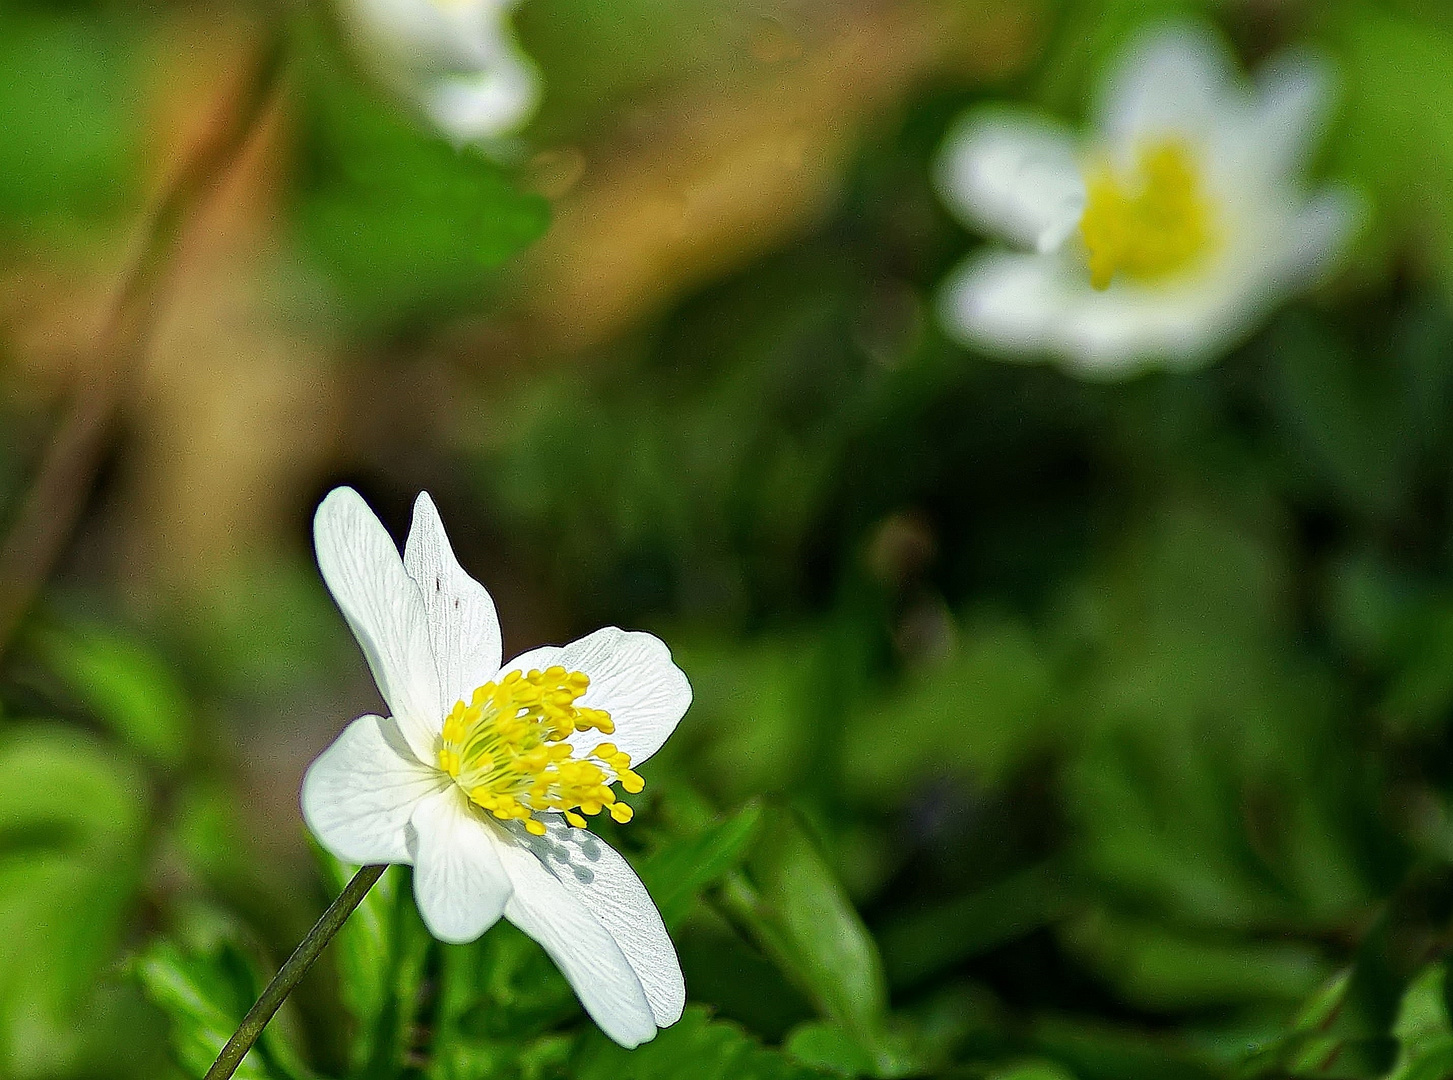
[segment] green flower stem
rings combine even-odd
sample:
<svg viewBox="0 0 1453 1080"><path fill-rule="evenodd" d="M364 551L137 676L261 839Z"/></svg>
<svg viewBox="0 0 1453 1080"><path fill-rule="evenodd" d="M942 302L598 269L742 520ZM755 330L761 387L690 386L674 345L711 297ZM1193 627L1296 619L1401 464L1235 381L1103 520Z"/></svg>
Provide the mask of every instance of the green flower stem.
<svg viewBox="0 0 1453 1080"><path fill-rule="evenodd" d="M269 983L207 1073L204 1080L229 1080L280 1006L386 869L385 865L370 865L361 868L323 914Z"/></svg>

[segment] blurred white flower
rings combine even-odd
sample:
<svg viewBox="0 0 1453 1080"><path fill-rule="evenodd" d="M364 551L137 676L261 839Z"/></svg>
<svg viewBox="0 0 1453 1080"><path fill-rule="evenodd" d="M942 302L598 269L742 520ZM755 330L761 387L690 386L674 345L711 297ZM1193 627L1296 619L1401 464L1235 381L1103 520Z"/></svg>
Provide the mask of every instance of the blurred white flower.
<svg viewBox="0 0 1453 1080"><path fill-rule="evenodd" d="M1329 96L1329 72L1311 56L1284 55L1263 69L1254 87L1239 76L1223 44L1207 30L1175 26L1154 32L1132 47L1102 88L1089 135L1083 139L1040 116L980 110L967 115L946 141L937 168L938 189L948 205L967 222L1031 252L988 251L971 259L950 277L940 297L940 311L951 334L972 345L1005 355L1058 356L1082 374L1118 376L1151 364L1189 366L1212 359L1285 296L1316 281L1344 251L1359 205L1349 190L1325 188L1309 195L1301 187L1301 173L1322 129Z"/></svg>
<svg viewBox="0 0 1453 1080"><path fill-rule="evenodd" d="M447 137L459 144L496 138L518 129L534 112L542 90L536 68L514 43L508 16L518 0L337 0L344 26L366 60L394 90L415 103Z"/></svg>
<svg viewBox="0 0 1453 1080"><path fill-rule="evenodd" d="M304 819L326 849L347 863L411 863L417 907L433 936L450 943L474 940L503 915L544 947L574 987L587 1011L610 1037L627 1048L648 1040L683 1013L685 990L677 956L650 896L623 858L586 829L584 816L607 811L619 823L632 816L610 785L639 793L644 781L631 769L659 749L691 703L691 688L662 642L648 634L605 628L567 646L538 648L503 666L496 609L487 591L458 565L430 497L420 494L402 559L383 526L355 491L339 487L322 500L314 521L315 546L322 575L360 644L391 716L357 718L309 768L301 790Z"/></svg>

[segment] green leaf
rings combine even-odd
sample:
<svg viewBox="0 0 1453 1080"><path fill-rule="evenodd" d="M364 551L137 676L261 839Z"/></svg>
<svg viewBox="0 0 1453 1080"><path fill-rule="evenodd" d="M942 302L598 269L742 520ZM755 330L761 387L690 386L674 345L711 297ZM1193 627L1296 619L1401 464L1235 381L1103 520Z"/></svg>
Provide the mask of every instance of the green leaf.
<svg viewBox="0 0 1453 1080"><path fill-rule="evenodd" d="M707 827L697 834L670 842L651 855L639 867L640 877L655 901L668 928L675 928L689 912L697 896L739 864L753 841L762 817L762 808L756 804L749 804L730 818Z"/></svg>
<svg viewBox="0 0 1453 1080"><path fill-rule="evenodd" d="M86 1031L78 1020L99 976L115 955L123 914L134 898L140 872L147 799L145 786L136 769L120 759L102 741L68 728L35 726L7 733L0 741L0 1075L61 1072L78 1051Z"/></svg>
<svg viewBox="0 0 1453 1080"><path fill-rule="evenodd" d="M817 1080L832 1075L796 1062L779 1052L763 1047L734 1024L712 1020L708 1010L692 1005L675 1025L660 1032L653 1041L629 1052L597 1035L591 1039L579 1057L574 1074L576 1080Z"/></svg>
<svg viewBox="0 0 1453 1080"><path fill-rule="evenodd" d="M887 1005L886 983L877 947L843 888L798 820L786 811L769 814L743 872L729 876L722 897L731 913L745 924L757 941L814 1000L824 1017L835 1021L856 1037L870 1041L881 1032Z"/></svg>
<svg viewBox="0 0 1453 1080"><path fill-rule="evenodd" d="M114 215L137 189L135 142L141 130L133 68L136 57L135 21L96 19L95 12L69 8L42 10L38 4L22 12L9 5L0 10L0 67L7 75L0 83L0 223L26 231L57 226L80 231L98 218Z"/></svg>
<svg viewBox="0 0 1453 1080"><path fill-rule="evenodd" d="M97 626L70 626L45 629L34 635L33 646L42 660L101 722L147 757L170 768L179 765L186 753L194 714L186 693L162 658L133 639Z"/></svg>
<svg viewBox="0 0 1453 1080"><path fill-rule="evenodd" d="M493 269L539 237L549 222L547 201L518 190L504 169L472 148L454 148L375 95L313 34L303 33L307 60L301 124L304 136L295 205L296 220L305 245L360 320L376 327L432 308L480 301Z"/></svg>
<svg viewBox="0 0 1453 1080"><path fill-rule="evenodd" d="M135 957L131 968L149 998L169 1018L172 1047L180 1066L192 1077L203 1077L262 990L267 977L237 928L226 918L208 911L190 912L176 940L158 939ZM310 1080L312 1075L291 1042L290 1018L285 1005L244 1059L236 1075L247 1080Z"/></svg>
<svg viewBox="0 0 1453 1080"><path fill-rule="evenodd" d="M855 792L870 798L898 795L925 776L953 770L969 773L980 782L993 783L1044 741L1054 699L1051 669L1026 628L1013 619L981 617L964 628L952 655L915 673L895 693L858 711L845 732L844 776ZM948 742L956 748L950 756L944 752ZM936 717L934 724L923 723L926 716Z"/></svg>
<svg viewBox="0 0 1453 1080"><path fill-rule="evenodd" d="M150 999L171 1019L172 1044L178 1061L190 1076L203 1076L235 1030L247 1007L238 997L234 983L204 959L189 955L172 942L158 941L136 959L135 971ZM234 1075L241 1080L273 1080L274 1075L259 1048L255 1046L245 1057Z"/></svg>
<svg viewBox="0 0 1453 1080"><path fill-rule="evenodd" d="M350 1062L364 1076L394 1076L403 1067L411 1045L411 1033L421 1009L425 964L431 940L415 908L409 873L404 867L390 866L339 931L330 948L338 969L340 995L355 1024L355 1034L350 1043ZM328 881L334 892L341 891L358 869L320 852Z"/></svg>

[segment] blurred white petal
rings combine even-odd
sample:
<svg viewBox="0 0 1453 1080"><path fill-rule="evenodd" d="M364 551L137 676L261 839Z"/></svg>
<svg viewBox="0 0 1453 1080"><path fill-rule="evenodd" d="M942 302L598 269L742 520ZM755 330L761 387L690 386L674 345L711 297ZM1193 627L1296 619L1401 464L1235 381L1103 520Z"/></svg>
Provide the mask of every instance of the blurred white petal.
<svg viewBox="0 0 1453 1080"><path fill-rule="evenodd" d="M946 204L967 222L1016 244L1046 252L1058 248L1075 229L1085 208L1085 189L1073 141L1065 129L1037 117L981 113L970 117L949 134L936 166L937 187Z"/></svg>
<svg viewBox="0 0 1453 1080"><path fill-rule="evenodd" d="M1096 292L1069 261L1025 254L993 254L971 261L948 281L940 300L945 322L964 343L1017 359L1059 356L1079 373L1093 377L1118 377L1156 363L1185 367L1204 360L1236 334L1243 321L1237 310L1239 296L1226 281L1210 287L1203 281L1172 289L1151 289L1119 284Z"/></svg>
<svg viewBox="0 0 1453 1080"><path fill-rule="evenodd" d="M1305 166L1313 148L1323 135L1331 104L1332 73L1328 63L1320 57L1304 52L1287 52L1269 62L1257 75L1257 96L1251 109L1247 137L1254 145L1260 166L1268 176L1284 178Z"/></svg>
<svg viewBox="0 0 1453 1080"><path fill-rule="evenodd" d="M458 143L496 137L518 128L535 110L540 96L539 79L532 67L512 57L506 57L486 70L472 74L446 76L435 84L425 103L426 110L436 123Z"/></svg>
<svg viewBox="0 0 1453 1080"><path fill-rule="evenodd" d="M1226 46L1214 33L1202 27L1177 25L1149 31L1117 59L1098 96L1097 128L1109 147L1119 155L1131 153L1142 140L1171 133L1207 138L1227 116L1227 109L1246 95L1232 80L1234 67Z"/></svg>
<svg viewBox="0 0 1453 1080"><path fill-rule="evenodd" d="M517 47L507 21L513 4L490 0L461 0L441 4L430 0L339 0L339 10L356 48L383 81L414 102L453 142L493 139L521 127L532 114L540 99L540 81L535 68Z"/></svg>

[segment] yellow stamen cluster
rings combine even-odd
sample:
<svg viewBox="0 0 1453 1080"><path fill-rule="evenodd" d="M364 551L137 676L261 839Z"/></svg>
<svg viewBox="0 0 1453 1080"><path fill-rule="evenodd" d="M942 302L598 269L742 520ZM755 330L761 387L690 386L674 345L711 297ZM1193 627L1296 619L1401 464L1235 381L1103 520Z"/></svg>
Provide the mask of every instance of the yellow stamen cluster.
<svg viewBox="0 0 1453 1080"><path fill-rule="evenodd" d="M1108 288L1117 273L1141 282L1159 282L1192 265L1209 251L1214 241L1213 209L1203 190L1200 170L1190 147L1181 139L1166 139L1142 146L1133 175L1123 178L1107 165L1100 165L1087 176L1087 203L1080 225L1092 287L1102 290Z"/></svg>
<svg viewBox="0 0 1453 1080"><path fill-rule="evenodd" d="M546 811L561 812L572 827L584 828L586 816L607 810L615 821L625 823L633 817L631 807L618 800L610 785L618 780L628 793L640 793L645 781L630 768L630 756L608 742L599 743L590 753L578 758L569 739L574 733L594 730L609 736L615 728L607 711L576 705L589 687L589 676L557 666L542 671L510 672L497 682L489 682L474 691L468 704L458 701L442 726L438 754L438 766L458 783L474 804L501 820L520 820L531 834L543 835L547 829L533 814Z"/></svg>

